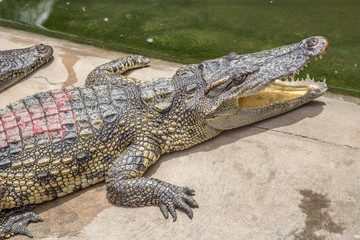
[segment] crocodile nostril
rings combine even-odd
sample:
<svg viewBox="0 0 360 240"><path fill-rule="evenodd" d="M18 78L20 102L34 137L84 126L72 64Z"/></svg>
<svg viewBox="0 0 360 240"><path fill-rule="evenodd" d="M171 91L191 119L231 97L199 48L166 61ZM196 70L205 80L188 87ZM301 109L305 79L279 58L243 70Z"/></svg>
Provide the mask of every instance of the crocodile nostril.
<svg viewBox="0 0 360 240"><path fill-rule="evenodd" d="M307 40L307 45L309 48L313 47L318 44L319 40L318 38L314 37L310 38Z"/></svg>
<svg viewBox="0 0 360 240"><path fill-rule="evenodd" d="M44 44L41 44L37 45L37 48L39 52L42 52L46 50L46 46Z"/></svg>

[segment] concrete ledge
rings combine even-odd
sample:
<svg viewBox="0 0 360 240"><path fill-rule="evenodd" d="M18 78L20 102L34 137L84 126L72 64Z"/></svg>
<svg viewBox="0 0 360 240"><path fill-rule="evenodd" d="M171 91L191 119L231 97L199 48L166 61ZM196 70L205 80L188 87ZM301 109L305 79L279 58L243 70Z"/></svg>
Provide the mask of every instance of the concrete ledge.
<svg viewBox="0 0 360 240"><path fill-rule="evenodd" d="M360 107L358 99L351 101L342 100L340 96L332 97L325 96L290 113L249 126L223 133L218 137L185 151L165 155L153 166L149 169L146 175L164 180L174 184L188 186L196 190L195 198L201 207L194 210L194 217L192 221L183 213L178 210L178 220L174 223L170 220L165 220L157 207L131 208L117 207L110 204L106 198L106 191L103 183L65 197L43 204L34 210L46 221L42 223L30 224L29 228L36 239L217 239L260 239L265 240L284 239L288 240L323 239L360 239L360 183ZM0 106L3 107L10 102L38 92L59 88L73 84L78 86L83 83L87 75L95 66L127 54L113 52L29 33L0 27L0 43L1 49L19 48L42 42L53 46L55 51L53 62L14 86L0 94ZM170 77L180 65L158 60L152 59L151 67L132 71L129 76L150 80L155 77ZM29 239L22 235L13 239Z"/></svg>

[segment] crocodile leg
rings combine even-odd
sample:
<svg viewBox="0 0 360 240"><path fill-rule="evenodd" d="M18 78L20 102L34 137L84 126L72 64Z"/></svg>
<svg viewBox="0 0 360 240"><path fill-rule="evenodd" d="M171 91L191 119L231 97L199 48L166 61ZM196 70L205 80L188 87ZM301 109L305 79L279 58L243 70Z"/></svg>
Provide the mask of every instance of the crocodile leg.
<svg viewBox="0 0 360 240"><path fill-rule="evenodd" d="M106 174L107 190L107 196L112 202L118 205L135 207L138 206L143 206L158 205L165 218L168 218L168 211L172 216L174 221L176 221L177 216L174 208L179 208L184 210L191 219L193 215L191 207L198 207L197 203L190 195L194 194L194 190L187 187L179 187L154 178L141 177L149 166L155 162L160 156L161 152L160 148L154 144L152 144L148 143L136 144L131 144L113 164Z"/></svg>
<svg viewBox="0 0 360 240"><path fill-rule="evenodd" d="M101 65L95 68L87 77L85 84L91 86L107 83L112 74L116 74L118 78L123 73L127 71L132 69L144 67L149 66L150 60L140 55L133 55L117 59ZM123 79L126 80L125 76Z"/></svg>
<svg viewBox="0 0 360 240"><path fill-rule="evenodd" d="M30 211L35 207L33 205L29 205L18 209L14 209L9 211L2 210L0 213L0 239L8 238L16 234L21 234L25 235L29 237L33 237L29 230L28 231L27 226L30 221L34 222L43 221L40 217ZM2 207L4 202L5 192L5 186L1 184L0 189L0 200L1 198L0 206Z"/></svg>

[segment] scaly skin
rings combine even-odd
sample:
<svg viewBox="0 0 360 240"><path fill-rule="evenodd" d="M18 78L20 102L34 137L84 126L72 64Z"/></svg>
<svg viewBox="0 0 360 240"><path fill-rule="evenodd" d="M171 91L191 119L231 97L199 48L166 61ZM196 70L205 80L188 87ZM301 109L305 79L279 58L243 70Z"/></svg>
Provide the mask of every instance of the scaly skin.
<svg viewBox="0 0 360 240"><path fill-rule="evenodd" d="M29 212L24 206L36 204L66 195L101 181L106 181L108 199L115 204L126 206L141 206L158 205L165 218L171 213L174 221L178 218L174 209L181 208L192 218L192 207L199 207L192 195L195 191L187 187L181 187L156 179L143 177L144 172L164 153L186 149L216 136L224 130L238 127L289 111L323 94L326 89L325 83L315 83L309 80L297 82L281 82L277 80L291 75L306 64L311 57L319 57L325 52L328 44L324 37L312 37L295 44L253 54L239 55L233 53L223 57L179 69L173 77L168 79L162 78L147 82L120 75L130 69L148 66L149 60L141 56L131 56L104 64L93 70L89 75L84 86L67 88L34 95L13 103L0 111L0 202L1 206L0 237L7 237L19 233L31 236L25 225L30 221L42 221L39 217ZM7 209L21 208L11 213Z"/></svg>
<svg viewBox="0 0 360 240"><path fill-rule="evenodd" d="M8 50L4 51L0 51L0 91L14 84L41 66L50 61L52 57L53 51L52 47L47 45L40 44L28 48Z"/></svg>

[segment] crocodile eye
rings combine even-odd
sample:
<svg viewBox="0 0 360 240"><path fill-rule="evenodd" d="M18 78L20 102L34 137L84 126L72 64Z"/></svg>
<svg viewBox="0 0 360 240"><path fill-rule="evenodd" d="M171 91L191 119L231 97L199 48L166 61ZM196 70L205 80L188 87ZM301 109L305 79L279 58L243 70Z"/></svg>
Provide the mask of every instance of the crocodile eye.
<svg viewBox="0 0 360 240"><path fill-rule="evenodd" d="M196 91L197 87L197 85L195 84L191 84L186 88L186 92L189 94L192 94Z"/></svg>
<svg viewBox="0 0 360 240"><path fill-rule="evenodd" d="M230 81L228 77L224 76L226 77L221 78L214 82L207 85L204 91L205 95L208 97L212 98L220 94L223 90L227 88L232 81Z"/></svg>
<svg viewBox="0 0 360 240"><path fill-rule="evenodd" d="M186 92L189 94L193 94L195 92L196 88L197 87L190 87L186 89Z"/></svg>

